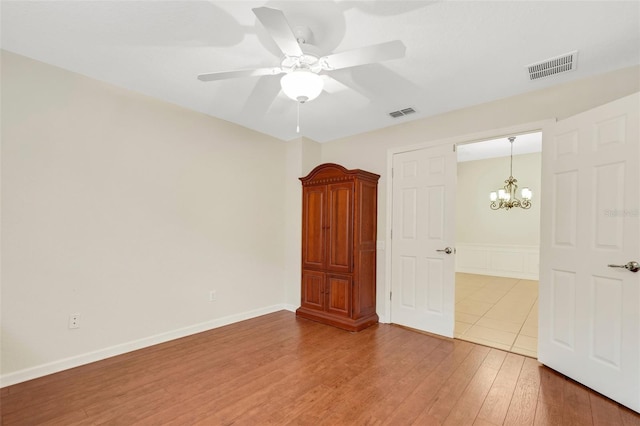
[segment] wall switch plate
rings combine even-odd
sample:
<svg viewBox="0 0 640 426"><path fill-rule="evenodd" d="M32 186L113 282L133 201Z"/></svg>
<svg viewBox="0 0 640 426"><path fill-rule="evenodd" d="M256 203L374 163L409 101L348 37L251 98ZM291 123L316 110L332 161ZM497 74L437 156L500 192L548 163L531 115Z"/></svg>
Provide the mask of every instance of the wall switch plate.
<svg viewBox="0 0 640 426"><path fill-rule="evenodd" d="M218 300L217 299L217 295L216 290L211 290L209 293L209 300L210 302Z"/></svg>
<svg viewBox="0 0 640 426"><path fill-rule="evenodd" d="M68 328L71 329L76 329L80 327L80 314L71 314L69 317Z"/></svg>

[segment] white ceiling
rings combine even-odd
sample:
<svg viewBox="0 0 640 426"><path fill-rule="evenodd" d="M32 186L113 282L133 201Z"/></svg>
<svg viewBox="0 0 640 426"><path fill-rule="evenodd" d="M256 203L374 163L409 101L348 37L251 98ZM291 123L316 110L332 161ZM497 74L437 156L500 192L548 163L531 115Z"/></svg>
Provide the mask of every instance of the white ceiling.
<svg viewBox="0 0 640 426"><path fill-rule="evenodd" d="M1 42L4 49L232 122L288 141L301 136L323 142L510 96L640 63L640 1L632 1L407 1L33 1L1 1ZM252 77L202 83L195 78L200 73L280 65L281 54L250 9L265 6L281 9L292 25L307 25L314 34L313 43L326 54L398 39L406 45L406 58L329 72L327 92L300 108L301 134L296 134L296 103L280 94L279 76ZM573 51L579 50L577 70L541 80L529 81L526 65ZM387 113L412 106L417 112L394 120Z"/></svg>

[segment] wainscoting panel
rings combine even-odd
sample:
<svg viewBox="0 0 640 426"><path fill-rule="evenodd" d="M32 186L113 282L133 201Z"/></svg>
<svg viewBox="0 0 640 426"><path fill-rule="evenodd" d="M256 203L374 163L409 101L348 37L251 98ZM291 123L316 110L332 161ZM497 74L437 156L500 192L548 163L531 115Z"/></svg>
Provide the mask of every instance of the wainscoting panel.
<svg viewBox="0 0 640 426"><path fill-rule="evenodd" d="M538 280L539 276L539 246L531 246L487 245L468 243L456 243L456 272L525 279Z"/></svg>

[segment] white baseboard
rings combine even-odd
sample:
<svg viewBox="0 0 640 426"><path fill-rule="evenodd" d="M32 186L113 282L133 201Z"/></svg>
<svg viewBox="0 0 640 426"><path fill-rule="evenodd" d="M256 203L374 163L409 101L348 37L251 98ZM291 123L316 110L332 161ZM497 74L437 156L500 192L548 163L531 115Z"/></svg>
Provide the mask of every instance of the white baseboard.
<svg viewBox="0 0 640 426"><path fill-rule="evenodd" d="M539 246L502 245L487 245L467 243L456 243L456 272L535 280L539 280Z"/></svg>
<svg viewBox="0 0 640 426"><path fill-rule="evenodd" d="M98 350L10 373L0 376L0 387L4 387L19 383L101 360L129 352L213 329L241 321L282 310L295 311L295 308L290 305L281 304L253 310L205 322L125 343Z"/></svg>
<svg viewBox="0 0 640 426"><path fill-rule="evenodd" d="M298 307L298 306L293 305L289 304L283 304L282 307L282 309L295 313Z"/></svg>

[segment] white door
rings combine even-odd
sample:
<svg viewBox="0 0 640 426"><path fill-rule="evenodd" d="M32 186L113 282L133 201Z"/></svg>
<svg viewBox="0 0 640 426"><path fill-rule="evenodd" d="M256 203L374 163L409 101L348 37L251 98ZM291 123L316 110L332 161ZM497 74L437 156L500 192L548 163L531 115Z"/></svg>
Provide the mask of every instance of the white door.
<svg viewBox="0 0 640 426"><path fill-rule="evenodd" d="M539 361L581 383L635 410L640 412L640 273L607 265L624 265L631 261L640 262L640 131L640 94L635 94L558 122L552 132L543 135L543 165L541 261L539 296Z"/></svg>
<svg viewBox="0 0 640 426"><path fill-rule="evenodd" d="M432 333L453 337L454 319L454 250L455 226L456 155L452 144L395 154L393 158L392 245L391 322Z"/></svg>

